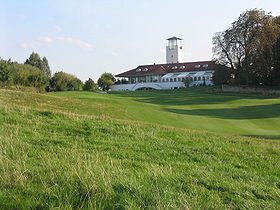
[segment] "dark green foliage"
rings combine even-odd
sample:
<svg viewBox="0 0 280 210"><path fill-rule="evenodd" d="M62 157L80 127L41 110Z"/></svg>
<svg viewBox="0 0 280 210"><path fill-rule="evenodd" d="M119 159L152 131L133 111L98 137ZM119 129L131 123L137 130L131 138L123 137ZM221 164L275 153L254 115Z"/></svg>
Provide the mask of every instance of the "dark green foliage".
<svg viewBox="0 0 280 210"><path fill-rule="evenodd" d="M54 76L52 77L50 82L51 90L58 91L73 91L73 90L77 91L82 90L83 86L83 85L82 81L73 75L66 73L61 71L54 74Z"/></svg>
<svg viewBox="0 0 280 210"><path fill-rule="evenodd" d="M229 84L231 79L231 69L226 66L217 64L216 67L215 71L213 75L213 78L212 79L215 85L218 85Z"/></svg>
<svg viewBox="0 0 280 210"><path fill-rule="evenodd" d="M29 64L30 65L38 68L39 69L49 77L51 76L51 71L49 66L48 61L44 56L42 60L39 55L39 54L32 52L32 53L29 58L25 61L25 64Z"/></svg>
<svg viewBox="0 0 280 210"><path fill-rule="evenodd" d="M231 68L231 73L235 76L231 79L233 84L244 85L278 85L278 81L280 80L279 67L279 51L280 29L280 24L279 17L274 17L262 10L252 9L241 14L237 21L233 22L230 28L222 32L217 33L213 39L214 46L213 51L218 63L225 65Z"/></svg>
<svg viewBox="0 0 280 210"><path fill-rule="evenodd" d="M113 75L110 73L103 73L99 79L98 80L98 84L101 89L105 91L109 90L111 85L113 85L115 83L115 79Z"/></svg>
<svg viewBox="0 0 280 210"><path fill-rule="evenodd" d="M128 80L123 78L124 79L119 79L114 83L117 84L129 84L129 81Z"/></svg>
<svg viewBox="0 0 280 210"><path fill-rule="evenodd" d="M184 77L186 78L182 78L184 79L182 80L185 86L185 87L189 87L190 83L191 85L192 79L191 77Z"/></svg>
<svg viewBox="0 0 280 210"><path fill-rule="evenodd" d="M44 88L48 85L49 81L48 77L40 70L37 68L30 65L24 64L13 64L7 65L7 63L2 61L0 61L0 82L5 85L17 85L21 86L34 87L39 90L44 90Z"/></svg>
<svg viewBox="0 0 280 210"><path fill-rule="evenodd" d="M94 91L98 89L98 87L97 86L91 78L89 78L85 83L83 87L83 90L88 91Z"/></svg>
<svg viewBox="0 0 280 210"><path fill-rule="evenodd" d="M9 67L7 63L5 61L1 60L0 61L0 82L3 83L8 84L11 79L11 73L8 68Z"/></svg>

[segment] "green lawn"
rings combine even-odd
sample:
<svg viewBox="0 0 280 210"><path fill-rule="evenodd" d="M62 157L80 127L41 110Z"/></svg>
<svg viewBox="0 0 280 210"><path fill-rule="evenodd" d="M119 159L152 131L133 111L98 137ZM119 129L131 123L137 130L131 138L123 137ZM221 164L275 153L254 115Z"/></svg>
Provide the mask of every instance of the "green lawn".
<svg viewBox="0 0 280 210"><path fill-rule="evenodd" d="M193 88L188 90L136 92L119 92L108 94L101 94L85 92L66 92L45 94L0 90L0 209L208 209L280 209L280 141L276 140L279 136L279 98L255 96L220 94L207 94L203 88ZM274 139L261 139L237 135L261 136Z"/></svg>
<svg viewBox="0 0 280 210"><path fill-rule="evenodd" d="M260 137L274 139L280 139L280 97L270 97L258 95L230 94L210 94L206 92L207 88L190 88L186 90L150 91L130 92L113 92L109 94L84 93L76 92L60 92L50 94L52 95L80 100L84 105L77 113L91 114L96 115L106 115L115 118L152 123L190 129L211 131L215 132L239 135ZM100 109L90 109L91 105L100 104Z"/></svg>

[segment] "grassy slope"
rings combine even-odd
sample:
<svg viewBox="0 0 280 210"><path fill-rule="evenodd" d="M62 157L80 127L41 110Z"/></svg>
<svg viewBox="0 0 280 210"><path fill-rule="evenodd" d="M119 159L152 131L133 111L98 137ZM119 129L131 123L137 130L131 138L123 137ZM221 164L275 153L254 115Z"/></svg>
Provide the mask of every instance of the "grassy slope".
<svg viewBox="0 0 280 210"><path fill-rule="evenodd" d="M191 88L186 90L162 91L130 92L117 92L109 94L100 94L73 92L54 93L51 95L61 96L81 100L85 106L81 110L77 110L78 113L108 115L115 118L123 119L127 119L173 126L180 128L187 128L191 129L212 131L222 133L250 136L257 136L265 138L280 139L280 97L267 97L258 95L222 94L212 94L206 93L204 88ZM101 110L87 108L97 103L101 105Z"/></svg>
<svg viewBox="0 0 280 210"><path fill-rule="evenodd" d="M125 115L122 114L122 103L129 102L129 98L120 101L114 98L124 96L104 95L94 95L95 100L90 97L89 93L80 95L84 100L72 99L29 93L0 90L0 208L52 208L57 207L62 209L79 208L116 208L120 209L129 208L146 208L159 209L174 208L209 209L239 208L258 209L262 208L277 209L280 204L280 142L273 140L265 140L180 129L124 120L120 120L104 117L104 109L108 111L111 117L130 119L133 103L138 104L132 100ZM157 105L149 104L150 108L138 105L138 111L145 110L159 109ZM77 98L77 93L66 93L72 97ZM141 117L140 113L132 117ZM151 116L148 121L154 121Z"/></svg>

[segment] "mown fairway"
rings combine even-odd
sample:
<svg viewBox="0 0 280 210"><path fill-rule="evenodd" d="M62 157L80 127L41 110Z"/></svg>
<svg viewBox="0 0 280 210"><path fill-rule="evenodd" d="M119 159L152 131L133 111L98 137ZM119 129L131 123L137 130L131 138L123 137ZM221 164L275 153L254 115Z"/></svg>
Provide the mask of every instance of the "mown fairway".
<svg viewBox="0 0 280 210"><path fill-rule="evenodd" d="M109 94L100 94L73 92L57 92L50 95L61 96L68 98L77 99L82 103L80 109L74 111L77 113L112 116L114 118L153 123L164 125L168 125L180 128L211 131L239 135L260 137L274 139L280 139L280 97L271 97L258 95L207 93L208 88L192 88L185 90L125 92L113 92ZM91 107L99 104L99 108Z"/></svg>
<svg viewBox="0 0 280 210"><path fill-rule="evenodd" d="M198 88L189 90L102 94L81 92L71 92L44 94L0 90L0 209L122 209L280 209L280 142L279 119L280 115L279 98L271 97L205 93L205 89ZM271 139L261 139L237 135L261 136Z"/></svg>

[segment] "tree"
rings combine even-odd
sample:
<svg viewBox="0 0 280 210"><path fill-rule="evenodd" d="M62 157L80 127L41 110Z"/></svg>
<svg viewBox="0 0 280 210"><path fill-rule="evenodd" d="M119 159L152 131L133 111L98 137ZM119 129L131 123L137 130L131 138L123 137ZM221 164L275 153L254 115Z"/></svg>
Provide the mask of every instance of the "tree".
<svg viewBox="0 0 280 210"><path fill-rule="evenodd" d="M66 73L61 71L54 74L50 81L50 90L59 91L73 91L73 90L77 91L82 90L83 85L82 81L73 75Z"/></svg>
<svg viewBox="0 0 280 210"><path fill-rule="evenodd" d="M47 57L43 57L42 61L39 55L39 54L32 52L32 53L29 58L25 61L25 64L28 64L32 66L37 67L39 69L45 74L49 77L51 77L51 72L48 62L49 61L45 58Z"/></svg>
<svg viewBox="0 0 280 210"><path fill-rule="evenodd" d="M231 68L235 78L233 82L237 84L248 84L246 85L266 83L271 79L273 69L272 62L273 58L272 49L280 35L280 27L275 22L273 16L267 14L262 10L253 9L245 12L241 14L238 20L234 22L230 28L223 32L216 33L215 37L213 39L214 48L213 49L214 54L218 62Z"/></svg>
<svg viewBox="0 0 280 210"><path fill-rule="evenodd" d="M48 77L39 69L30 65L24 64L14 64L9 67L9 69L11 77L12 84L17 85L25 86L34 87L40 90L44 90L47 85L48 85L49 81Z"/></svg>
<svg viewBox="0 0 280 210"><path fill-rule="evenodd" d="M98 84L100 88L104 91L106 91L110 89L110 86L114 84L115 83L115 79L113 75L110 73L103 73L99 79L98 80Z"/></svg>
<svg viewBox="0 0 280 210"><path fill-rule="evenodd" d="M94 91L98 89L97 86L91 78L89 78L85 83L83 89L83 90L88 91Z"/></svg>
<svg viewBox="0 0 280 210"><path fill-rule="evenodd" d="M0 82L3 83L7 84L11 79L11 74L8 68L9 67L7 63L5 61L1 60L0 61Z"/></svg>
<svg viewBox="0 0 280 210"><path fill-rule="evenodd" d="M231 68L228 67L224 65L221 65L217 64L216 67L215 71L213 75L213 78L212 79L215 85L218 85L229 84L231 79Z"/></svg>
<svg viewBox="0 0 280 210"><path fill-rule="evenodd" d="M182 82L184 83L185 87L189 87L192 82L192 78L190 77L186 77L184 78L183 78Z"/></svg>

